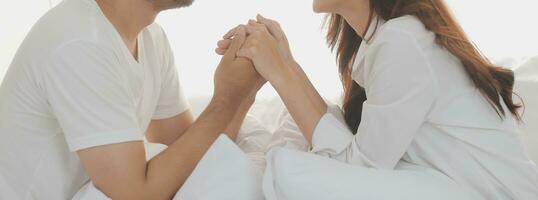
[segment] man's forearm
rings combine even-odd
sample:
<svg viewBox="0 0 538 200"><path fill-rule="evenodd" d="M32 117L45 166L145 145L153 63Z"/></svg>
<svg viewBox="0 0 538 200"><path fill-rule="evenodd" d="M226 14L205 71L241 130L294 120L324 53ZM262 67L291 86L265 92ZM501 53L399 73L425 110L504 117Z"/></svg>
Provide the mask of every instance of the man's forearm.
<svg viewBox="0 0 538 200"><path fill-rule="evenodd" d="M244 100L243 101L240 105L235 114L234 117L230 123L227 127L224 132L233 140L236 140L237 136L239 133L240 129L247 114L253 104L255 100L255 95L256 94L252 95L248 98Z"/></svg>
<svg viewBox="0 0 538 200"><path fill-rule="evenodd" d="M231 121L240 104L229 100L213 99L206 109L189 129L185 133L185 134L171 145L163 152L154 158L148 163L147 168L146 179L144 188L155 192L148 192L152 199L171 199L189 176L210 146L215 141L219 134L223 132Z"/></svg>

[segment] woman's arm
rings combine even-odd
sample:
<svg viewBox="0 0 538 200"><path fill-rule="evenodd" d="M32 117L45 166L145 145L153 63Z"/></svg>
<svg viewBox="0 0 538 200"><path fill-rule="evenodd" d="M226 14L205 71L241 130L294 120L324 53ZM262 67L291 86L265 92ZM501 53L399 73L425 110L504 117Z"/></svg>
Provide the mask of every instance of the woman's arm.
<svg viewBox="0 0 538 200"><path fill-rule="evenodd" d="M308 97L311 99L317 99L318 101L314 102L316 103L316 107L321 108L325 108L322 110L327 110L327 105L325 101L323 99L306 74L298 63L294 61L288 64L292 70L295 75L305 83L304 85L305 89L303 91L307 93Z"/></svg>
<svg viewBox="0 0 538 200"><path fill-rule="evenodd" d="M275 79L271 83L281 98L308 142L312 143L312 135L320 119L327 111L327 105L313 86L305 74L301 71L293 70L294 66L285 66L278 67L282 69L279 79Z"/></svg>
<svg viewBox="0 0 538 200"><path fill-rule="evenodd" d="M285 95L290 101L283 100L287 108L297 111L305 109L309 112L297 112L289 111L308 141L311 142L312 131L321 117L327 111L327 106L325 102L322 98L298 63L293 59L287 38L281 28L279 23L273 20L257 15L257 21L249 20L249 26L254 26L262 24L267 28L267 30L274 38L277 43L277 50L275 60L281 60L274 63L274 68L284 69L284 73L280 81L273 81L273 85L281 97ZM226 52L231 41L230 38L235 32L235 27L225 35L222 40L218 42L216 52L222 55ZM276 82L282 89L276 89Z"/></svg>
<svg viewBox="0 0 538 200"><path fill-rule="evenodd" d="M277 31L281 31L280 27L270 23L265 24L256 22L251 20L246 27L249 36L246 41L241 50L238 51L238 56L246 57L252 60L258 72L273 85L289 111L303 133L307 141L312 141L312 133L320 119L327 112L327 105L313 86L307 77L293 59L288 50L283 50L282 46L277 39L273 36Z"/></svg>
<svg viewBox="0 0 538 200"><path fill-rule="evenodd" d="M304 82L303 86L303 90L310 99L315 99L314 103L316 108L321 108L322 110L326 110L327 106L325 102L319 94L311 82L306 74L301 67L295 60L292 54L286 34L283 31L280 24L276 21L271 19L266 18L258 14L256 18L257 18L257 23L260 23L266 26L271 35L277 40L278 44L278 48L280 55L284 61L285 64L291 69L291 73L297 77L298 81ZM249 23L255 25L256 21L251 20Z"/></svg>
<svg viewBox="0 0 538 200"><path fill-rule="evenodd" d="M435 78L426 55L413 36L394 30L387 30L377 37L378 42L369 46L367 58L369 64L364 66L367 79L365 86L368 96L368 101L363 104L362 119L357 135L353 135L345 124L339 120L331 113L327 113L327 106L318 106L325 103L320 97L312 97L308 94L315 94L315 89L309 85L309 81L301 78L278 52L275 38L270 34L265 25L261 24L249 24L246 31L250 34L238 55L251 59L259 73L272 84L279 94L291 114L307 139L312 142L313 152L350 163L377 168L392 169L406 152L425 120L438 95Z"/></svg>

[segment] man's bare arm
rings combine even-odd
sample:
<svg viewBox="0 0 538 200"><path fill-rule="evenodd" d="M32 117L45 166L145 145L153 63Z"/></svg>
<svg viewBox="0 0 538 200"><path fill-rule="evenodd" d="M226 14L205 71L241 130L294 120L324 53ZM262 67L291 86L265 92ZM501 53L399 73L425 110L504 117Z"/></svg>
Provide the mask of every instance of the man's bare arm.
<svg viewBox="0 0 538 200"><path fill-rule="evenodd" d="M190 111L186 111L171 118L156 120L152 120L148 128L147 132L146 137L149 142L156 143L164 144L169 146L184 134L187 129L193 124L193 117Z"/></svg>
<svg viewBox="0 0 538 200"><path fill-rule="evenodd" d="M146 137L149 142L156 143L164 144L168 146L170 145L182 136L187 129L191 126L194 120L190 111L187 111L178 115L168 119L152 120L148 128L147 132ZM228 125L224 132L233 140L235 140L239 132L241 126L243 122L255 99L255 93L249 97L243 100L238 109L236 113L231 121Z"/></svg>
<svg viewBox="0 0 538 200"><path fill-rule="evenodd" d="M148 162L145 159L144 147L142 142L132 142L102 146L79 151L78 153L87 172L93 182L100 190L113 199L171 199L190 174L212 143L227 126L238 107L238 103L214 100L196 122L185 132L184 136L177 140L164 151Z"/></svg>
<svg viewBox="0 0 538 200"><path fill-rule="evenodd" d="M225 130L232 120L243 100L247 98L252 91L259 89L258 83L261 78L254 68L249 60L242 58L237 58L235 54L245 40L245 34L244 30L237 35L238 39L234 39L231 49L223 58L215 74L215 94L210 104L191 127L186 131L184 135L174 142L164 151L148 162L145 159L144 148L142 142L130 142L96 147L78 151L79 156L88 174L93 182L100 190L113 199L171 199L188 177L199 161L221 132Z"/></svg>

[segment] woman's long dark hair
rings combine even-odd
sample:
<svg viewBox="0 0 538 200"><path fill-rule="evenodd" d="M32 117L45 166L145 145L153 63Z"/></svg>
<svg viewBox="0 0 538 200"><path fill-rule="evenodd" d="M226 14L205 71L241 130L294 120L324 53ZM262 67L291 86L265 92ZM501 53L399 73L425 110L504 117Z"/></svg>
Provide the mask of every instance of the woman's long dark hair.
<svg viewBox="0 0 538 200"><path fill-rule="evenodd" d="M512 71L492 64L486 57L482 55L472 42L468 39L461 27L454 18L443 0L370 0L371 12L370 23L372 23L373 13L386 21L406 15L416 16L425 26L428 30L434 32L436 43L446 49L461 61L465 70L478 90L482 93L501 118L506 115L501 103L501 97L511 114L520 120L521 118L517 111L521 106L514 103L512 99L513 88L515 79ZM364 89L354 82L351 77L351 65L361 43L362 39L340 14L330 14L327 19L328 26L327 41L329 46L336 54L341 79L344 89L344 96L343 107L346 123L355 134L361 121L362 105L367 98Z"/></svg>

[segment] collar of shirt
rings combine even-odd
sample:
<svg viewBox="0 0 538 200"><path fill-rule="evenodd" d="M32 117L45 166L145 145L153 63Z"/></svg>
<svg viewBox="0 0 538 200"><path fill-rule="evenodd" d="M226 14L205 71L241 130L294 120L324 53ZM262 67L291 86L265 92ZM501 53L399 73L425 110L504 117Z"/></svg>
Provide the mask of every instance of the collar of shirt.
<svg viewBox="0 0 538 200"><path fill-rule="evenodd" d="M357 76L360 70L359 68L361 64L361 61L364 59L366 51L371 43L375 40L377 34L376 33L382 26L386 22L383 19L374 14L374 15L361 44L357 53L355 57L355 59L352 65L352 78L356 81L358 81L359 85L362 85L359 80L355 80L358 78Z"/></svg>
<svg viewBox="0 0 538 200"><path fill-rule="evenodd" d="M376 15L375 13L372 17L372 19L371 23L370 23L365 35L363 38L363 40L364 44L368 45L371 44L372 40L375 39L375 34L380 27L385 23L385 20L384 20Z"/></svg>

